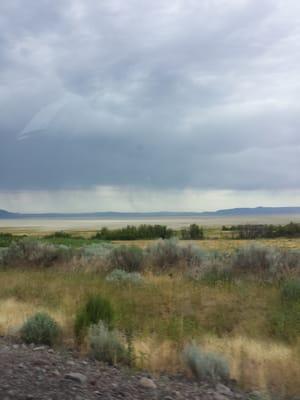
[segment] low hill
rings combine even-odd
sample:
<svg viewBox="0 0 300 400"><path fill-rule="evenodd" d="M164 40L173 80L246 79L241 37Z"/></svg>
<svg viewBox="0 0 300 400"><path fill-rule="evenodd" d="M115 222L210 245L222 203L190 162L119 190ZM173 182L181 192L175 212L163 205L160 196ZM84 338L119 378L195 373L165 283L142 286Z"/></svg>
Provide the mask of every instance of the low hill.
<svg viewBox="0 0 300 400"><path fill-rule="evenodd" d="M164 211L158 212L101 212L79 213L15 213L0 209L0 219L38 218L39 219L44 218L48 219L55 218L69 218L73 219L98 218L110 218L108 219L117 218L139 218L152 217L156 218L163 217L214 217L247 216L258 216L262 215L266 216L271 215L293 215L300 214L300 207L257 207L255 208L241 208L223 209L215 211L205 212L168 212Z"/></svg>

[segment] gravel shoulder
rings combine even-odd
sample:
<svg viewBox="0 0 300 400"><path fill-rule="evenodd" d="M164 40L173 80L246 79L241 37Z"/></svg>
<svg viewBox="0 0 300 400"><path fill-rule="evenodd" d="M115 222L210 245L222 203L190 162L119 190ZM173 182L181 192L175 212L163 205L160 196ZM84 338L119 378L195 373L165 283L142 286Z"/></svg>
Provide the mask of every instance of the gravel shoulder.
<svg viewBox="0 0 300 400"><path fill-rule="evenodd" d="M37 347L15 343L6 339L0 339L0 400L58 400L131 399L182 400L189 399L206 400L247 399L247 395L237 390L221 384L212 385L205 383L198 383L181 376L164 376L156 377L127 369L114 367L89 359L84 359L74 353L65 351L55 351L43 346Z"/></svg>

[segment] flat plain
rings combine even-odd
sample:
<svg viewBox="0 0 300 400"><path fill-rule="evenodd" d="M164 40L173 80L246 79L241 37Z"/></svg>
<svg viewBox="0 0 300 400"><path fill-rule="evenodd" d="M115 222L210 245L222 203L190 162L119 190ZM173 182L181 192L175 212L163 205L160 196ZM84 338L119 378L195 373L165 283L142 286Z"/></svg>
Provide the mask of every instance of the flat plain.
<svg viewBox="0 0 300 400"><path fill-rule="evenodd" d="M31 268L19 266L0 268L0 335L16 335L26 319L37 311L46 311L62 326L64 345L74 346L74 320L77 310L90 294L101 294L111 302L116 312L116 325L119 331L133 331L133 343L136 355L137 368L145 369L155 374L185 372L181 356L182 350L187 343L195 342L207 351L213 351L225 357L230 364L231 376L243 388L260 390L267 393L277 393L280 398L290 398L300 393L300 334L298 322L285 321L285 312L282 308L280 282L260 281L254 277L250 279L238 278L233 281L211 280L195 280L185 276L180 269L157 274L150 270L143 271L143 285L113 283L106 280L107 272L92 269L89 264L82 267L74 264L44 268ZM142 223L166 223L176 229L199 220L146 220L83 221L1 221L0 231L27 235L44 243L46 234L61 229L84 238L78 243L84 247L92 243L97 246L90 238L99 227L106 226L111 228ZM206 240L190 241L180 241L180 245L192 244L208 252L233 253L238 249L254 244L286 250L300 251L300 238L290 238L263 239L256 241L231 239L230 234L222 232L222 225L240 224L250 220L226 219L211 221L204 226ZM124 245L141 247L144 251L157 241L136 240L132 241L113 241L112 246ZM262 220L274 224L291 222L289 217ZM287 323L287 328L277 327L276 323ZM64 239L59 239L54 244L65 244ZM296 304L295 313L299 312Z"/></svg>

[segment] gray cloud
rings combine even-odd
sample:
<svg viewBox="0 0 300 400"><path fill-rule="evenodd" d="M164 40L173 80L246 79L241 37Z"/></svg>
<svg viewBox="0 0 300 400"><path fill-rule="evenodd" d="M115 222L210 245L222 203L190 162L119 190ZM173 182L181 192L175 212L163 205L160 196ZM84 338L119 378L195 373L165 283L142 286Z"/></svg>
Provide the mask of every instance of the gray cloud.
<svg viewBox="0 0 300 400"><path fill-rule="evenodd" d="M0 8L0 190L61 189L86 188L98 185L134 185L141 188L254 190L259 189L300 189L300 113L300 71L300 4L295 0L279 0L163 1L111 0L98 3L91 0L29 1L25 5L21 0L2 0Z"/></svg>

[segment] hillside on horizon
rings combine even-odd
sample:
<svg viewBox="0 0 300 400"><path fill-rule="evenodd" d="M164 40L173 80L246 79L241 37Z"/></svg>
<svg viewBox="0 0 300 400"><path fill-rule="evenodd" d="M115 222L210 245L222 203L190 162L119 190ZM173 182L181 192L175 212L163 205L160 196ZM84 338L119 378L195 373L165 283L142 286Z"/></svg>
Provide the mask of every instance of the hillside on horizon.
<svg viewBox="0 0 300 400"><path fill-rule="evenodd" d="M0 219L9 219L42 218L124 218L131 217L129 218L150 217L174 217L179 216L189 217L187 216L215 217L241 216L278 215L287 215L300 214L300 207L256 207L254 208L240 208L222 209L214 211L194 212L174 212L170 211L150 212L119 212L115 211L101 212L62 213L22 213L10 212L6 210L0 209Z"/></svg>

